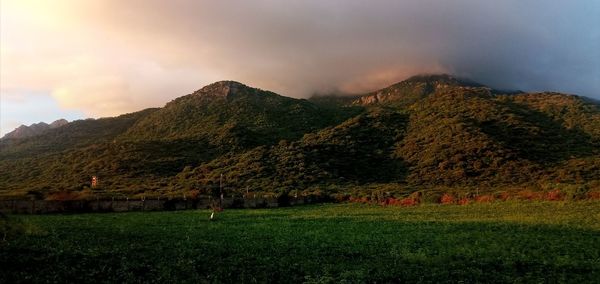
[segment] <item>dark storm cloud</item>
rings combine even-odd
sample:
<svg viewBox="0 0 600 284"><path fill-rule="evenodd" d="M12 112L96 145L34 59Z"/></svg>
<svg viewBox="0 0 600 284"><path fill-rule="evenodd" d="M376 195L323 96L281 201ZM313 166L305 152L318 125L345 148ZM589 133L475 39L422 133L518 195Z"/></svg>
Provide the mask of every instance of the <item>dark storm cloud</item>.
<svg viewBox="0 0 600 284"><path fill-rule="evenodd" d="M340 0L336 1L226 1L201 3L194 1L181 1L168 5L161 1L150 5L152 12L139 14L138 18L125 14L130 18L117 17L117 21L147 33L149 27L153 35L175 43L181 51L174 64L204 63L225 76L297 96L305 96L314 91L340 90L352 92L359 92L393 83L416 73L431 72L447 72L468 77L497 88L520 89L529 91L554 90L600 98L600 1L354 1ZM149 5L148 1L142 1L123 11ZM194 58L194 50L205 51Z"/></svg>
<svg viewBox="0 0 600 284"><path fill-rule="evenodd" d="M156 106L217 80L235 80L290 96L307 97L316 92L332 92L359 93L373 90L397 82L415 74L444 72L467 77L496 88L532 91L552 90L600 98L600 0L569 1L513 0L500 1L468 0L361 1L357 0L258 0L188 1L138 0L121 1L95 0L56 0L51 2L22 0L4 0L2 10L2 94L27 94L23 90L51 94L61 107L82 110L90 116L114 115L150 106Z"/></svg>

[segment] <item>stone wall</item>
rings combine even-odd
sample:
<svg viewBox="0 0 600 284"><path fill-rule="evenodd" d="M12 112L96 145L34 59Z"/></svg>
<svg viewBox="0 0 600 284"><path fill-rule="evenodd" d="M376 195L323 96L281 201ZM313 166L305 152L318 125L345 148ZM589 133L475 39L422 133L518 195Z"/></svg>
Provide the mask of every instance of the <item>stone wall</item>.
<svg viewBox="0 0 600 284"><path fill-rule="evenodd" d="M74 200L66 201L44 200L0 200L0 212L7 214L35 214L58 213L108 212L149 211L201 209L205 209L210 208L211 199L207 196L201 196L195 199L148 199L142 200L134 199L90 200ZM276 198L257 198L225 197L222 202L223 208L271 208L283 206L291 206L312 203L316 203L317 200L302 197L296 198L292 197L283 204L280 204Z"/></svg>

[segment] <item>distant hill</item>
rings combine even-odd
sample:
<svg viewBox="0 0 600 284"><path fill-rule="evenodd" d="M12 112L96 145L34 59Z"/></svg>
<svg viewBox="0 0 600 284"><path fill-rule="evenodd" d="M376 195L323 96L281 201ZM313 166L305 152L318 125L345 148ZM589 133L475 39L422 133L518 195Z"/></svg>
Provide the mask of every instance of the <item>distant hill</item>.
<svg viewBox="0 0 600 284"><path fill-rule="evenodd" d="M14 138L7 135L0 142L0 159L6 159L22 157L34 157L41 154L59 153L65 150L72 150L94 144L111 141L131 127L135 121L157 109L148 109L142 111L109 118L77 120L63 125L59 127L48 128L33 136Z"/></svg>
<svg viewBox="0 0 600 284"><path fill-rule="evenodd" d="M49 124L42 122L33 124L29 126L23 125L20 126L14 130L4 135L3 139L20 139L35 136L42 134L48 130L63 126L69 123L64 119L59 119Z"/></svg>
<svg viewBox="0 0 600 284"><path fill-rule="evenodd" d="M101 187L94 189L97 193L128 195L170 195L192 190L207 191L217 185L222 173L229 192L267 192L314 191L337 192L387 189L420 190L439 189L459 191L512 188L546 189L560 185L585 190L600 189L600 105L585 98L555 93L530 93L498 91L469 80L446 75L420 75L365 95L354 97L318 97L307 100L290 98L230 81L217 82L188 95L175 99L163 107L106 119L76 121L31 137L3 139L0 144L0 196L33 194L38 197L63 190L89 191L91 175L99 176Z"/></svg>

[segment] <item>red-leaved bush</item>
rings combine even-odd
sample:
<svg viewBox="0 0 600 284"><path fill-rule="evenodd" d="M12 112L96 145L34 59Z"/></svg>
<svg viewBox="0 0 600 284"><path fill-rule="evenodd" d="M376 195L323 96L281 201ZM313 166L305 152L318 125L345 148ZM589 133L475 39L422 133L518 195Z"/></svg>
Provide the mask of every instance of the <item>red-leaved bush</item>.
<svg viewBox="0 0 600 284"><path fill-rule="evenodd" d="M494 196L492 195L480 195L475 197L475 202L480 203L486 203L493 202L494 200Z"/></svg>
<svg viewBox="0 0 600 284"><path fill-rule="evenodd" d="M415 206L419 204L420 203L419 200L418 200L414 198L409 197L401 200L401 206Z"/></svg>
<svg viewBox="0 0 600 284"><path fill-rule="evenodd" d="M383 201L382 204L382 205L386 206L385 205L395 206L400 204L399 200L395 198L391 197L393 198L388 198Z"/></svg>
<svg viewBox="0 0 600 284"><path fill-rule="evenodd" d="M422 193L420 192L415 192L404 198L396 198L392 197L386 198L381 202L379 203L383 206L405 206L403 207L410 206L415 206L421 203L421 199Z"/></svg>
<svg viewBox="0 0 600 284"><path fill-rule="evenodd" d="M567 199L567 195L562 191L558 189L546 192L527 189L523 189L519 191L506 191L494 194L487 194L475 196L471 198L467 197L456 197L449 193L445 193L437 200L441 204L448 204L467 205L471 203L490 203L496 201L519 200L526 200L533 201L537 200L554 201L563 201ZM407 197L401 198L387 197L389 198L382 198L377 201L364 197L359 198L355 197L349 197L347 201L356 203L379 204L383 206L398 206L405 207L419 205L421 202L422 192L415 192ZM592 200L600 200L600 191L592 191L586 193L585 198Z"/></svg>
<svg viewBox="0 0 600 284"><path fill-rule="evenodd" d="M503 201L506 201L510 199L511 197L510 193L505 191L503 192L501 192L498 196L499 199Z"/></svg>
<svg viewBox="0 0 600 284"><path fill-rule="evenodd" d="M420 203L418 199L412 197L409 197L401 199L392 198L388 198L381 204L383 205L396 206L415 206L419 204Z"/></svg>
<svg viewBox="0 0 600 284"><path fill-rule="evenodd" d="M536 192L529 190L522 190L516 193L519 199L524 200L539 200L543 199L543 194L540 192Z"/></svg>
<svg viewBox="0 0 600 284"><path fill-rule="evenodd" d="M545 199L551 201L559 201L564 200L564 195L559 189L551 191L547 193L546 194Z"/></svg>
<svg viewBox="0 0 600 284"><path fill-rule="evenodd" d="M347 200L352 203L369 203L369 199L366 197L356 198L358 197L351 197Z"/></svg>
<svg viewBox="0 0 600 284"><path fill-rule="evenodd" d="M593 200L600 200L600 192L588 192L587 194L587 198Z"/></svg>
<svg viewBox="0 0 600 284"><path fill-rule="evenodd" d="M453 196L449 194L445 193L440 199L440 203L443 204L450 204L454 203L454 199L455 200Z"/></svg>

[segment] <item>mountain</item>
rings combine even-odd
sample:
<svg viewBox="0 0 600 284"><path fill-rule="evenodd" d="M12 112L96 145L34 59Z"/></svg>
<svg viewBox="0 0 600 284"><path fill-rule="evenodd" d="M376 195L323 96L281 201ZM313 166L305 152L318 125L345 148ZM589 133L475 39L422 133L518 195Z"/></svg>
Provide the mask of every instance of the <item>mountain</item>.
<svg viewBox="0 0 600 284"><path fill-rule="evenodd" d="M66 124L61 120L53 122L56 127L49 127L35 136L23 137L18 138L6 137L0 140L0 159L4 160L25 157L33 157L40 155L56 154L66 150L72 150L95 144L111 141L128 129L136 121L140 118L156 110L154 109L149 109L141 111L109 118L77 120Z"/></svg>
<svg viewBox="0 0 600 284"><path fill-rule="evenodd" d="M63 126L69 123L64 119L60 119L55 121L50 124L47 124L43 122L33 124L29 126L22 125L10 132L1 138L3 139L19 139L36 136L42 134L48 130Z"/></svg>
<svg viewBox="0 0 600 284"><path fill-rule="evenodd" d="M321 107L306 100L284 97L271 92L249 87L240 83L232 81L220 81L207 86L189 95L178 98L169 103L163 108L139 121L126 132L123 138L135 140L160 140L187 139L202 140L216 148L237 149L243 149L268 144L274 144L283 139L290 140L296 140L306 133L340 122L335 116L346 110L342 109L331 112L322 111ZM351 110L348 115L352 115Z"/></svg>
<svg viewBox="0 0 600 284"><path fill-rule="evenodd" d="M261 145L273 145L284 139L295 140L310 132L338 123L360 112L362 108L344 107L328 110L306 100L289 98L231 81L224 81L209 85L193 93L176 99L159 109L150 109L118 117L73 122L65 127L48 132L41 136L5 141L0 150L0 189L11 194L23 190L41 192L64 189L80 189L89 185L90 175L100 176L102 185L114 191L143 191L147 188L161 188L186 166L197 166L228 153L239 153Z"/></svg>
<svg viewBox="0 0 600 284"><path fill-rule="evenodd" d="M228 191L285 193L292 191L369 194L378 190L411 192L417 190L448 191L468 193L472 190L492 191L516 188L547 189L562 187L581 192L600 189L600 105L581 97L548 92L542 93L502 92L468 80L446 75L419 75L380 90L356 97L319 97L306 100L290 98L232 81L221 81L169 102L163 107L106 119L75 121L33 137L0 140L0 196L32 194L41 197L63 189L90 193L90 176L98 175L101 187L94 189L95 194L120 195L173 195L192 190L207 191L217 186L222 173Z"/></svg>
<svg viewBox="0 0 600 284"><path fill-rule="evenodd" d="M359 105L385 104L389 104L397 106L407 106L433 94L437 94L452 91L467 91L472 90L487 91L490 93L506 93L502 91L492 89L468 79L460 78L445 74L417 75L383 89L367 94L356 99L353 103Z"/></svg>

